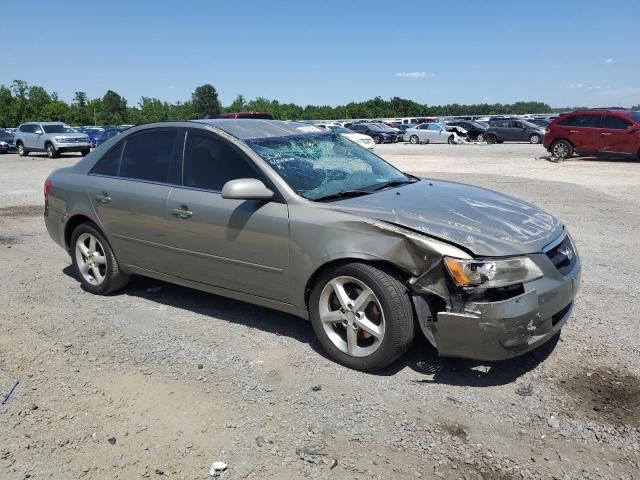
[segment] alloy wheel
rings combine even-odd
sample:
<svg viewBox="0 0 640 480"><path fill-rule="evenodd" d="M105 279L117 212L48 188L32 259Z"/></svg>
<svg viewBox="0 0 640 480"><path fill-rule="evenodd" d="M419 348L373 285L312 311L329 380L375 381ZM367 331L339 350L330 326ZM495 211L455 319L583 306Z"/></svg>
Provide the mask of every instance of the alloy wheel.
<svg viewBox="0 0 640 480"><path fill-rule="evenodd" d="M566 144L562 142L557 142L553 147L553 155L560 158L566 158L568 155L568 148Z"/></svg>
<svg viewBox="0 0 640 480"><path fill-rule="evenodd" d="M77 238L75 251L77 265L81 275L89 284L97 286L102 284L105 280L107 272L107 262L104 248L96 237L89 233L83 233Z"/></svg>
<svg viewBox="0 0 640 480"><path fill-rule="evenodd" d="M374 353L381 345L385 332L385 322L381 304L371 288L361 281L352 277L340 276L329 281L322 290L319 301L319 316L326 335L337 348L348 355L356 357L365 357Z"/></svg>
<svg viewBox="0 0 640 480"><path fill-rule="evenodd" d="M540 137L541 136L533 134L535 135L531 135L530 139L530 143L535 144L539 144L540 142Z"/></svg>

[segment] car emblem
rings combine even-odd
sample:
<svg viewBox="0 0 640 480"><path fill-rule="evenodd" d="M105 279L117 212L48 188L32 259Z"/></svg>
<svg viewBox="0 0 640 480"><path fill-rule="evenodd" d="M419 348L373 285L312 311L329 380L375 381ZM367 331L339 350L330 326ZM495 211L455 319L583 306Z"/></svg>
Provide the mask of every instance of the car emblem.
<svg viewBox="0 0 640 480"><path fill-rule="evenodd" d="M568 260L572 260L573 256L573 252L571 248L568 246L564 248L562 251L562 252Z"/></svg>

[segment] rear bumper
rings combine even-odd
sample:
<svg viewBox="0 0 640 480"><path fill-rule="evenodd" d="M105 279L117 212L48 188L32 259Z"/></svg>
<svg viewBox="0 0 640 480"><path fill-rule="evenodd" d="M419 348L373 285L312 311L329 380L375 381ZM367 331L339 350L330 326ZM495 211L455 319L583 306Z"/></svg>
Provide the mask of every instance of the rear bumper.
<svg viewBox="0 0 640 480"><path fill-rule="evenodd" d="M564 278L543 255L530 255L543 270L544 278L525 284L525 293L506 300L494 302L466 302L464 307L455 311L449 309L434 316L430 313L425 299L419 295L413 296L420 324L425 335L436 348L441 356L465 358L488 361L496 361L515 357L535 349L551 339L561 330L568 320L574 305L574 299L580 284L580 261L576 262L572 270Z"/></svg>

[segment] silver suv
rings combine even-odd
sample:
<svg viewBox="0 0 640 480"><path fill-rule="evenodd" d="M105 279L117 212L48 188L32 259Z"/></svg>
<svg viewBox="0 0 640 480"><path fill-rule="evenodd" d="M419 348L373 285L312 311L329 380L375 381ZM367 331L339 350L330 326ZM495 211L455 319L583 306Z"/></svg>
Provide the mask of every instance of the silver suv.
<svg viewBox="0 0 640 480"><path fill-rule="evenodd" d="M32 152L46 152L49 158L56 158L60 153L67 152L79 152L84 156L90 152L91 144L89 137L85 134L76 131L62 122L34 122L21 124L15 134L15 142L16 148L20 156L25 156Z"/></svg>

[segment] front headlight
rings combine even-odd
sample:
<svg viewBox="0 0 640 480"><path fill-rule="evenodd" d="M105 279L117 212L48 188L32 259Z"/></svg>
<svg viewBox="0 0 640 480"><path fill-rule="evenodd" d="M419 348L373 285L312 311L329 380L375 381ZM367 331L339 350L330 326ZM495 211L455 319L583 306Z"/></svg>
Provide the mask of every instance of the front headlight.
<svg viewBox="0 0 640 480"><path fill-rule="evenodd" d="M4 141L0 141L0 146L4 147L8 147L8 143Z"/></svg>
<svg viewBox="0 0 640 480"><path fill-rule="evenodd" d="M517 257L505 259L491 260L460 259L451 257L444 257L444 263L455 284L462 287L497 288L527 282L541 278L543 274L539 267L528 257Z"/></svg>

